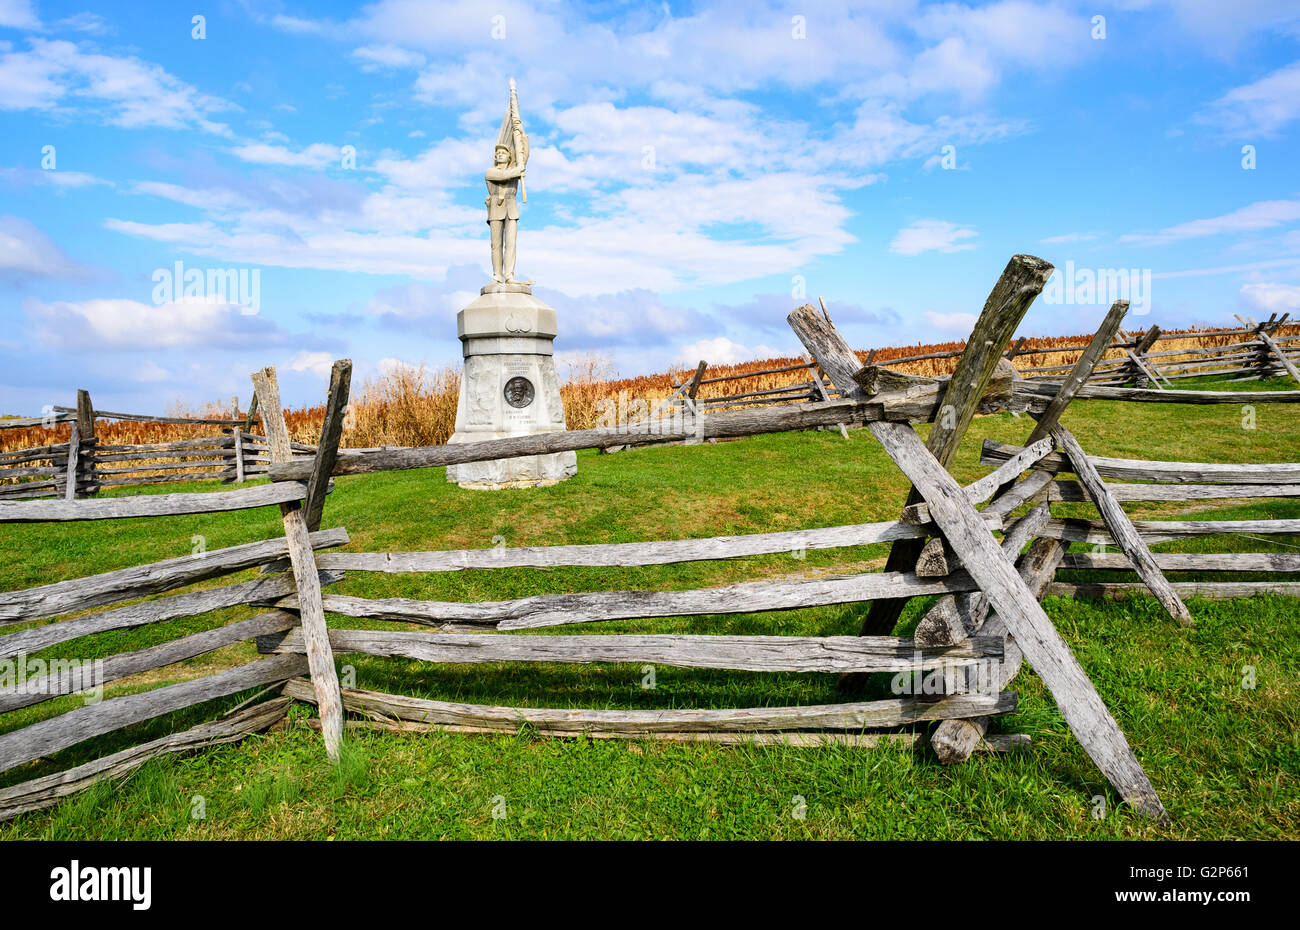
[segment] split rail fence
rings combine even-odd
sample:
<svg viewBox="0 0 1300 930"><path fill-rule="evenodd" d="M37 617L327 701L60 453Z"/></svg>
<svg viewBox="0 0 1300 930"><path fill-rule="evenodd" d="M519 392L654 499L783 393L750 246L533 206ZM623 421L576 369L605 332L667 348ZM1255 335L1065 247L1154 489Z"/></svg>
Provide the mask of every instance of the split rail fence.
<svg viewBox="0 0 1300 930"><path fill-rule="evenodd" d="M1085 380L1092 385L1167 390L1176 380L1214 376L1230 376L1235 382L1290 377L1300 386L1300 331L1291 323L1291 333L1284 333L1290 314L1273 315L1262 324L1242 317L1243 330L1219 330L1200 333L1164 333L1156 325L1130 339L1117 339L1109 344ZM764 405L825 402L842 397L814 360L789 366L707 377L707 361L701 360L696 370L651 411L651 418ZM1033 355L1082 353L1085 347L1059 347L1025 348L1025 336L1008 344L1004 355L1024 378L1059 381L1076 363L1046 366L1024 365ZM964 348L876 361L877 349L867 353L864 366L887 368L914 362L961 358ZM728 393L730 389L747 381L762 383L768 377L807 370L809 381ZM1242 340L1221 345L1184 346L1161 351L1151 351L1161 340L1206 341L1240 336ZM822 314L830 320L824 299L821 303Z"/></svg>
<svg viewBox="0 0 1300 930"><path fill-rule="evenodd" d="M250 432L254 414L245 419L167 417L93 410L87 391L78 391L79 407L54 407L52 415L40 419L0 420L0 429L42 427L51 432L69 424L69 440L0 453L0 500L43 498L72 499L91 496L106 488L214 480L237 484L267 474L270 461L269 446L265 437ZM112 419L175 425L224 427L220 434L162 443L101 443L96 434L96 421ZM312 456L315 446L293 443L294 455Z"/></svg>
<svg viewBox="0 0 1300 930"><path fill-rule="evenodd" d="M696 407L666 434L658 424L531 435L467 444L348 453L338 449L350 383L351 363L335 362L320 439L312 456L295 458L283 417L273 368L253 373L269 449L268 484L230 491L57 501L0 501L0 522L81 520L208 512L267 505L281 507L284 537L0 595L0 624L25 627L0 635L0 659L39 654L89 635L251 603L268 609L255 617L107 659L95 685L255 637L266 658L213 675L80 707L0 733L0 773L169 712L258 688L283 687L271 700L237 706L229 716L0 790L0 819L47 806L94 780L121 775L157 755L235 740L281 720L292 699L317 705L326 753L337 759L348 713L353 725L507 733L527 724L542 734L795 744L916 742L919 724L938 721L929 741L944 762L959 762L976 750L1024 747L1026 737L988 734L990 719L1016 710L1016 695L1007 689L1025 661L1034 667L1084 749L1124 799L1145 815L1165 819L1165 809L1114 718L1040 605L1074 535L1113 540L1144 584L1181 623L1193 620L1148 544L1172 532L1134 524L1116 502L1126 493L1097 476L1126 477L1111 461L1087 456L1058 421L1073 396L1116 397L1140 402L1241 403L1238 392L1165 392L1087 385L1086 380L1115 336L1128 304L1118 301L1072 371L1059 385L1020 380L1002 352L1053 269L1033 256L1014 256L991 292L952 377L914 378L862 363L824 313L806 305L790 314L789 323L841 399L704 413ZM394 553L328 551L348 542L344 528L320 529L330 477L692 438L727 438L846 424L865 426L914 485L896 521L754 535L636 543ZM683 667L839 674L845 700L817 706L625 710L474 705L340 687L334 661L339 652L468 665L486 662L659 663ZM864 545L877 541L892 545L886 570L833 578L759 581L683 591L616 590L541 595L504 601L453 602L364 597L323 592L351 572L415 573L571 565L623 567L723 559L794 550ZM625 620L766 612L869 601L861 636L726 636L691 634L535 635L540 628ZM986 450L993 471L963 488L946 470L977 411L1028 411L1037 421L1023 448ZM854 686L870 673L925 675L939 671L943 693L857 701ZM0 712L9 713L88 686L72 665L46 675L38 687L0 689ZM1090 499L1102 520L1084 531L1050 515L1052 492ZM892 635L899 613L911 597L939 595L911 639ZM421 624L429 630L328 629L325 612L372 621ZM258 566L264 571L253 580L178 594L181 587ZM1296 402L1296 392L1254 392L1251 403ZM1292 480L1296 466L1269 466L1267 487ZM156 593L167 595L124 606L110 606ZM924 442L912 426L933 424ZM1071 469L1078 483L1052 480Z"/></svg>
<svg viewBox="0 0 1300 930"><path fill-rule="evenodd" d="M1288 324L1289 314L1273 315L1263 323L1238 316L1242 330L1212 330L1188 333L1165 333L1156 325L1130 338L1113 340L1088 376L1088 382L1096 385L1152 387L1162 390L1178 379L1232 375L1234 380L1255 380L1286 376L1300 381L1292 369L1300 360L1300 332L1295 323ZM1026 364L1033 356L1082 353L1084 347L1053 347L1025 348L1026 336L1007 344L1005 358L1017 364L1017 369L1025 378L1058 380L1073 369L1074 363L1045 366ZM878 361L883 366L959 358L964 348L912 355ZM1158 341L1212 342L1240 336L1240 341L1220 345L1184 346L1152 352Z"/></svg>

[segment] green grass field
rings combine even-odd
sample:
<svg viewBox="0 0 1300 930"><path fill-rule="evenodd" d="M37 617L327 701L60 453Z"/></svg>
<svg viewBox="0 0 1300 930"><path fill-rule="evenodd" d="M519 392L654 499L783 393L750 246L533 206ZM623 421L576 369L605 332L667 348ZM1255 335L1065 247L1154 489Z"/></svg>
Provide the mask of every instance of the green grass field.
<svg viewBox="0 0 1300 930"><path fill-rule="evenodd" d="M120 784L100 785L49 810L0 824L0 838L118 839L171 838L841 838L1300 838L1300 601L1278 597L1189 604L1199 627L1182 630L1145 597L1108 603L1049 598L1044 604L1123 729L1173 818L1161 828L1127 811L1070 734L1048 693L1031 670L1015 679L1021 708L994 728L1033 736L1033 750L942 767L928 750L728 747L477 735L350 732L343 762L329 766L306 707L295 707L286 726L232 746L153 761ZM448 486L442 469L341 478L327 504L324 526L345 526L357 551L599 543L749 533L894 519L908 487L865 429L845 440L836 432L802 432L687 448L651 448L612 455L580 454L577 478L551 488L485 493ZM639 666L433 666L410 661L341 656L361 688L491 704L607 707L744 706L837 701L834 676L657 669L657 688L644 691ZM15 589L187 554L201 535L209 550L280 534L278 510L161 519L0 527L0 589ZM405 576L353 575L330 590L357 595L473 600L616 588L680 589L785 575L882 566L887 548L880 546L647 568L484 571ZM1243 407L1074 402L1064 420L1092 454L1198 461L1247 462L1297 461L1300 421L1291 405L1258 405L1253 429L1243 429ZM866 604L786 612L599 624L564 631L855 634ZM0 776L0 786L16 783L216 716L248 694L198 707L95 740ZM85 638L47 654L88 659L143 647L254 614L249 607ZM1131 512L1150 517L1300 517L1300 501L1140 505ZM251 643L107 686L107 697L196 677L255 657ZM987 472L977 462L980 439L1021 442L1032 421L1001 415L976 419L953 471L965 483ZM1182 551L1294 549L1300 537L1218 537L1164 547ZM81 699L69 697L0 716L0 732L72 708ZM912 602L897 632L909 634L929 600ZM1060 515L1086 515L1083 505L1057 506ZM1254 668L1255 687L1243 687L1247 667ZM365 623L331 616L340 627Z"/></svg>

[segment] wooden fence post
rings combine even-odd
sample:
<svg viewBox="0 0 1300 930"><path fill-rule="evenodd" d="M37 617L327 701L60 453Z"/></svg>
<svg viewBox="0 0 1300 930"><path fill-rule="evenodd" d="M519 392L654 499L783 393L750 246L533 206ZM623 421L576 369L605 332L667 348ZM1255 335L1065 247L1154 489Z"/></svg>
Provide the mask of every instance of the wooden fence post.
<svg viewBox="0 0 1300 930"><path fill-rule="evenodd" d="M95 415L93 405L88 391L80 388L77 393L76 423L79 440L95 439ZM97 495L95 459L94 446L92 442L80 467L84 472L87 483L91 486L87 492L89 496Z"/></svg>
<svg viewBox="0 0 1300 930"><path fill-rule="evenodd" d="M258 397L255 391L250 401L246 422L244 425L244 431L251 433L256 416L258 407Z"/></svg>
<svg viewBox="0 0 1300 930"><path fill-rule="evenodd" d="M693 402L696 398L700 385L707 367L707 360L700 360L695 373L690 381L685 395Z"/></svg>
<svg viewBox="0 0 1300 930"><path fill-rule="evenodd" d="M312 474L309 480L307 496L302 506L307 526L311 532L319 529L323 514L323 508L330 481L330 476L336 461L349 396L352 362L346 358L333 363L328 397L323 425L318 441Z"/></svg>
<svg viewBox="0 0 1300 930"><path fill-rule="evenodd" d="M65 500L71 501L75 499L78 476L79 446L78 428L77 423L73 422L70 427L70 433L66 466Z"/></svg>
<svg viewBox="0 0 1300 930"><path fill-rule="evenodd" d="M320 582L304 513L298 501L281 505L289 554L298 594L298 604L312 683L317 699L326 751L331 760L337 761L342 740L342 700L332 651L325 622ZM283 416L274 367L267 367L251 375L263 411L262 418L273 463L290 462L293 456L290 438Z"/></svg>
<svg viewBox="0 0 1300 930"><path fill-rule="evenodd" d="M242 429L238 425L233 429L234 443L235 479L237 483L243 483L246 479L244 456L243 433Z"/></svg>

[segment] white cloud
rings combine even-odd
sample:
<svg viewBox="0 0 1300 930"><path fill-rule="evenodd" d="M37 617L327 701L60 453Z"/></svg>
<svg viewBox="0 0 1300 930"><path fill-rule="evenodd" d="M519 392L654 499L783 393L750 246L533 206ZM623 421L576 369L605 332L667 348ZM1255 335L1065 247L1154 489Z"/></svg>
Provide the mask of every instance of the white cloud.
<svg viewBox="0 0 1300 930"><path fill-rule="evenodd" d="M851 167L875 167L897 160L932 156L948 143L957 147L959 156L964 147L1006 139L1030 131L1029 122L1017 119L995 119L978 113L956 117L943 115L928 123L913 122L903 117L900 104L869 100L859 106L850 125L842 128L824 143L811 140L823 153L828 152Z"/></svg>
<svg viewBox="0 0 1300 930"><path fill-rule="evenodd" d="M159 383L169 381L176 377L175 373L164 368L152 360L147 359L131 367L130 375L133 381L148 383Z"/></svg>
<svg viewBox="0 0 1300 930"><path fill-rule="evenodd" d="M70 258L29 220L12 215L0 215L0 276L9 277L82 278L87 274L88 269Z"/></svg>
<svg viewBox="0 0 1300 930"><path fill-rule="evenodd" d="M90 12L81 12L64 18L55 23L57 27L96 35L108 33L112 31L104 17Z"/></svg>
<svg viewBox="0 0 1300 930"><path fill-rule="evenodd" d="M237 146L231 150L234 155L244 161L258 164L319 169L341 158L340 146L323 143L314 143L296 152L284 146L264 143L250 143Z"/></svg>
<svg viewBox="0 0 1300 930"><path fill-rule="evenodd" d="M891 242L889 249L891 253L906 256L914 256L929 251L950 253L975 249L975 244L966 240L975 239L979 234L974 230L946 221L927 219L916 221L900 230Z"/></svg>
<svg viewBox="0 0 1300 930"><path fill-rule="evenodd" d="M782 351L763 344L747 346L735 342L725 337L720 336L710 339L701 340L682 346L678 351L677 360L685 365L694 366L702 359L713 365L735 364L748 361L783 356Z"/></svg>
<svg viewBox="0 0 1300 930"><path fill-rule="evenodd" d="M1233 59L1239 52L1239 46L1249 38L1270 31L1282 35L1293 35L1300 22L1300 12L1293 0L1252 0L1248 3L1228 3L1221 0L1122 0L1120 7L1135 11L1149 10L1165 14L1173 29L1160 22L1147 24L1136 18L1129 19L1133 26L1145 29L1153 27L1173 33L1181 32L1193 38L1204 52L1224 60Z"/></svg>
<svg viewBox="0 0 1300 930"><path fill-rule="evenodd" d="M40 22L30 0L0 0L0 27L20 29L36 29L40 27Z"/></svg>
<svg viewBox="0 0 1300 930"><path fill-rule="evenodd" d="M333 357L329 352L300 350L287 363L287 367L296 372L309 372L319 377L324 377L330 373L333 361Z"/></svg>
<svg viewBox="0 0 1300 930"><path fill-rule="evenodd" d="M1169 227L1154 233L1133 233L1120 236L1119 242L1140 245L1161 245L1188 239L1230 233L1241 233L1277 227L1300 219L1300 200L1274 200L1255 202L1230 213L1210 218L1195 220Z"/></svg>
<svg viewBox="0 0 1300 930"><path fill-rule="evenodd" d="M1295 315L1300 314L1300 286L1271 283L1245 284L1240 291L1240 297L1243 304L1262 314L1282 313L1289 312Z"/></svg>
<svg viewBox="0 0 1300 930"><path fill-rule="evenodd" d="M664 13L630 15L615 28L590 23L562 8L501 2L511 41L484 48L486 25L478 4L380 0L346 24L275 17L275 27L347 39L358 63L406 67L427 56L434 61L415 81L415 92L444 107L462 105L461 131L412 157L382 152L357 174L355 200L327 212L310 201L266 210L210 203L203 222L150 224L125 217L108 220L109 228L234 261L411 276L437 282L456 264L487 265L481 207L462 206L467 188L482 191L486 140L494 132L506 92L489 101L482 88L502 85L505 71L518 75L525 120L535 120L528 183L551 213L545 227L526 214L520 230L519 271L572 296L612 295L639 288L662 292L702 285L726 285L774 273L790 273L852 245L847 192L883 179L874 169L902 159L931 157L942 145L975 146L1029 131L1028 122L976 113L945 114L920 123L906 117L902 101L927 93L969 92L971 74L926 77L927 89L906 82L931 68L914 57L947 41L996 46L1006 63L983 69L995 83L1005 67L1057 67L1061 57L1016 48L1020 31L998 38L1020 16L1030 17L1029 33L1065 40L1073 21L1050 6L1007 1L983 17L944 7L921 33L912 30L904 0L866 13L828 5L808 12L806 42L791 38L788 14L775 8L706 10L683 18ZM857 107L847 122L773 115L752 102L719 95L777 82L807 87L837 81L824 104ZM336 148L319 142L300 149L264 141L239 143L232 151L246 162L290 168L321 168L340 156ZM974 229L917 228L900 234L902 249L973 249ZM199 207L201 195L153 191ZM641 87L645 99L629 106L623 97Z"/></svg>
<svg viewBox="0 0 1300 930"><path fill-rule="evenodd" d="M74 189L83 187L103 185L111 187L115 185L110 181L85 172L56 169L48 170L22 167L6 168L0 167L0 178L23 184L43 184L62 189Z"/></svg>
<svg viewBox="0 0 1300 930"><path fill-rule="evenodd" d="M361 46L353 50L352 57L360 63L363 71L374 71L385 69L420 68L427 62L424 55L389 44Z"/></svg>
<svg viewBox="0 0 1300 930"><path fill-rule="evenodd" d="M327 35L334 31L334 27L327 22L320 22L280 14L272 17L272 24L281 30L295 34L320 35Z"/></svg>
<svg viewBox="0 0 1300 930"><path fill-rule="evenodd" d="M968 99L976 99L984 96L997 82L998 75L990 57L983 48L972 49L963 38L951 36L918 54L906 84L909 95L917 96L927 93L942 93L953 89Z"/></svg>
<svg viewBox="0 0 1300 930"><path fill-rule="evenodd" d="M1181 278L1210 276L1248 272L1268 271L1276 273L1280 270L1290 269L1295 273L1300 274L1300 258L1281 258L1228 266L1185 269L1170 271L1152 272L1152 279L1177 279Z"/></svg>
<svg viewBox="0 0 1300 930"><path fill-rule="evenodd" d="M394 357L383 357L377 362L375 367L382 375L388 375L418 372L423 366Z"/></svg>
<svg viewBox="0 0 1300 930"><path fill-rule="evenodd" d="M672 88L689 88L692 94L731 93L778 85L801 91L820 85L847 88L871 97L908 101L931 93L976 98L1014 71L1059 71L1098 49L1089 39L1087 18L1053 3L1006 0L975 9L953 3L918 10L910 0L885 0L864 8L848 3L820 3L798 8L800 24L793 22L791 9L776 3L727 3L676 14L669 8L626 11L613 22L593 22L582 8L562 2L541 5L499 0L490 13L502 15L506 42L489 41L494 22L476 0L442 0L435 8L422 0L382 0L368 5L349 23L278 16L272 22L285 31L315 33L379 48L392 47L433 59L415 82L416 97L443 105L481 106L481 88L498 82L503 73L515 74L535 105L547 109L565 99L615 98L636 87L666 100Z"/></svg>
<svg viewBox="0 0 1300 930"><path fill-rule="evenodd" d="M125 299L94 299L81 302L43 302L29 298L23 305L33 339L47 347L65 350L124 351L189 348L215 349L282 342L283 335L274 324L259 316L243 314L239 305L194 301L173 302L156 305Z"/></svg>
<svg viewBox="0 0 1300 930"><path fill-rule="evenodd" d="M1095 241L1101 238L1101 235L1096 233L1083 233L1077 232L1044 238L1039 240L1040 244L1054 245L1071 244Z"/></svg>
<svg viewBox="0 0 1300 930"><path fill-rule="evenodd" d="M545 268L543 283L573 296L608 294L639 288L666 291L702 283L723 284L800 268L818 257L836 254L855 239L844 230L851 215L839 192L874 181L873 175L827 164L796 127L760 123L752 107L739 105L729 119L643 107L622 109L586 105L556 114L566 133L534 149L528 180L555 206L555 195L574 188L589 191L578 211L560 201L551 224L538 229L525 215L520 233L519 272ZM149 225L125 219L107 221L117 231L178 244L231 261L410 275L423 280L439 280L451 266L470 263L483 267L488 259L481 208L459 206L454 197L465 187L480 188L487 158L482 141L458 139L437 142L413 159L381 156L363 177L378 176L388 183L376 191L340 180L336 183L354 192L354 201L323 212L312 197L271 210L248 209L227 219L213 206L205 223ZM258 163L311 165L337 156L337 150L319 143L299 152L264 144L247 144L236 152ZM641 168L642 148L613 138L637 132L649 132L663 154L652 171ZM599 127L613 123L620 131L602 136ZM152 191L181 200L178 190Z"/></svg>
<svg viewBox="0 0 1300 930"><path fill-rule="evenodd" d="M927 311L923 315L931 328L945 332L958 332L967 333L971 332L977 320L974 314L960 312L940 313Z"/></svg>
<svg viewBox="0 0 1300 930"><path fill-rule="evenodd" d="M1197 116L1199 121L1217 126L1226 134L1246 139L1275 137L1284 126L1300 117L1300 60L1275 71L1253 83L1235 88L1222 96Z"/></svg>
<svg viewBox="0 0 1300 930"><path fill-rule="evenodd" d="M171 128L195 128L221 135L229 135L229 128L210 119L213 114L233 108L227 101L201 93L157 65L132 57L116 57L86 51L69 41L32 38L27 51L6 51L0 55L0 110L63 109L76 113L90 103L104 106L110 123L129 128L152 126Z"/></svg>
<svg viewBox="0 0 1300 930"><path fill-rule="evenodd" d="M178 185L164 182L143 181L135 183L132 189L133 193L163 198L174 202L208 211L218 212L251 206L248 199L234 192L218 189L195 190Z"/></svg>
<svg viewBox="0 0 1300 930"><path fill-rule="evenodd" d="M1080 58L1096 47L1090 38L1090 18L1069 12L1053 4L1032 3L1025 0L1005 0L985 6L969 7L951 2L926 8L916 22L916 31L922 35L943 42L955 36L964 38L971 48L987 54L1002 67L1012 64L1036 68L1056 68Z"/></svg>

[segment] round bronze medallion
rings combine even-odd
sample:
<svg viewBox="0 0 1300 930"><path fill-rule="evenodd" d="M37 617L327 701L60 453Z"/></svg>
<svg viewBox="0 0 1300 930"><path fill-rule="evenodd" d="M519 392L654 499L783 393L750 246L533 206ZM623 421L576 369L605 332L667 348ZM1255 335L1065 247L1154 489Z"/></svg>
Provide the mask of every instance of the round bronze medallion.
<svg viewBox="0 0 1300 930"><path fill-rule="evenodd" d="M504 387L504 396L509 405L516 408L525 408L531 404L535 396L535 390L533 384L527 378L520 376L509 378Z"/></svg>

